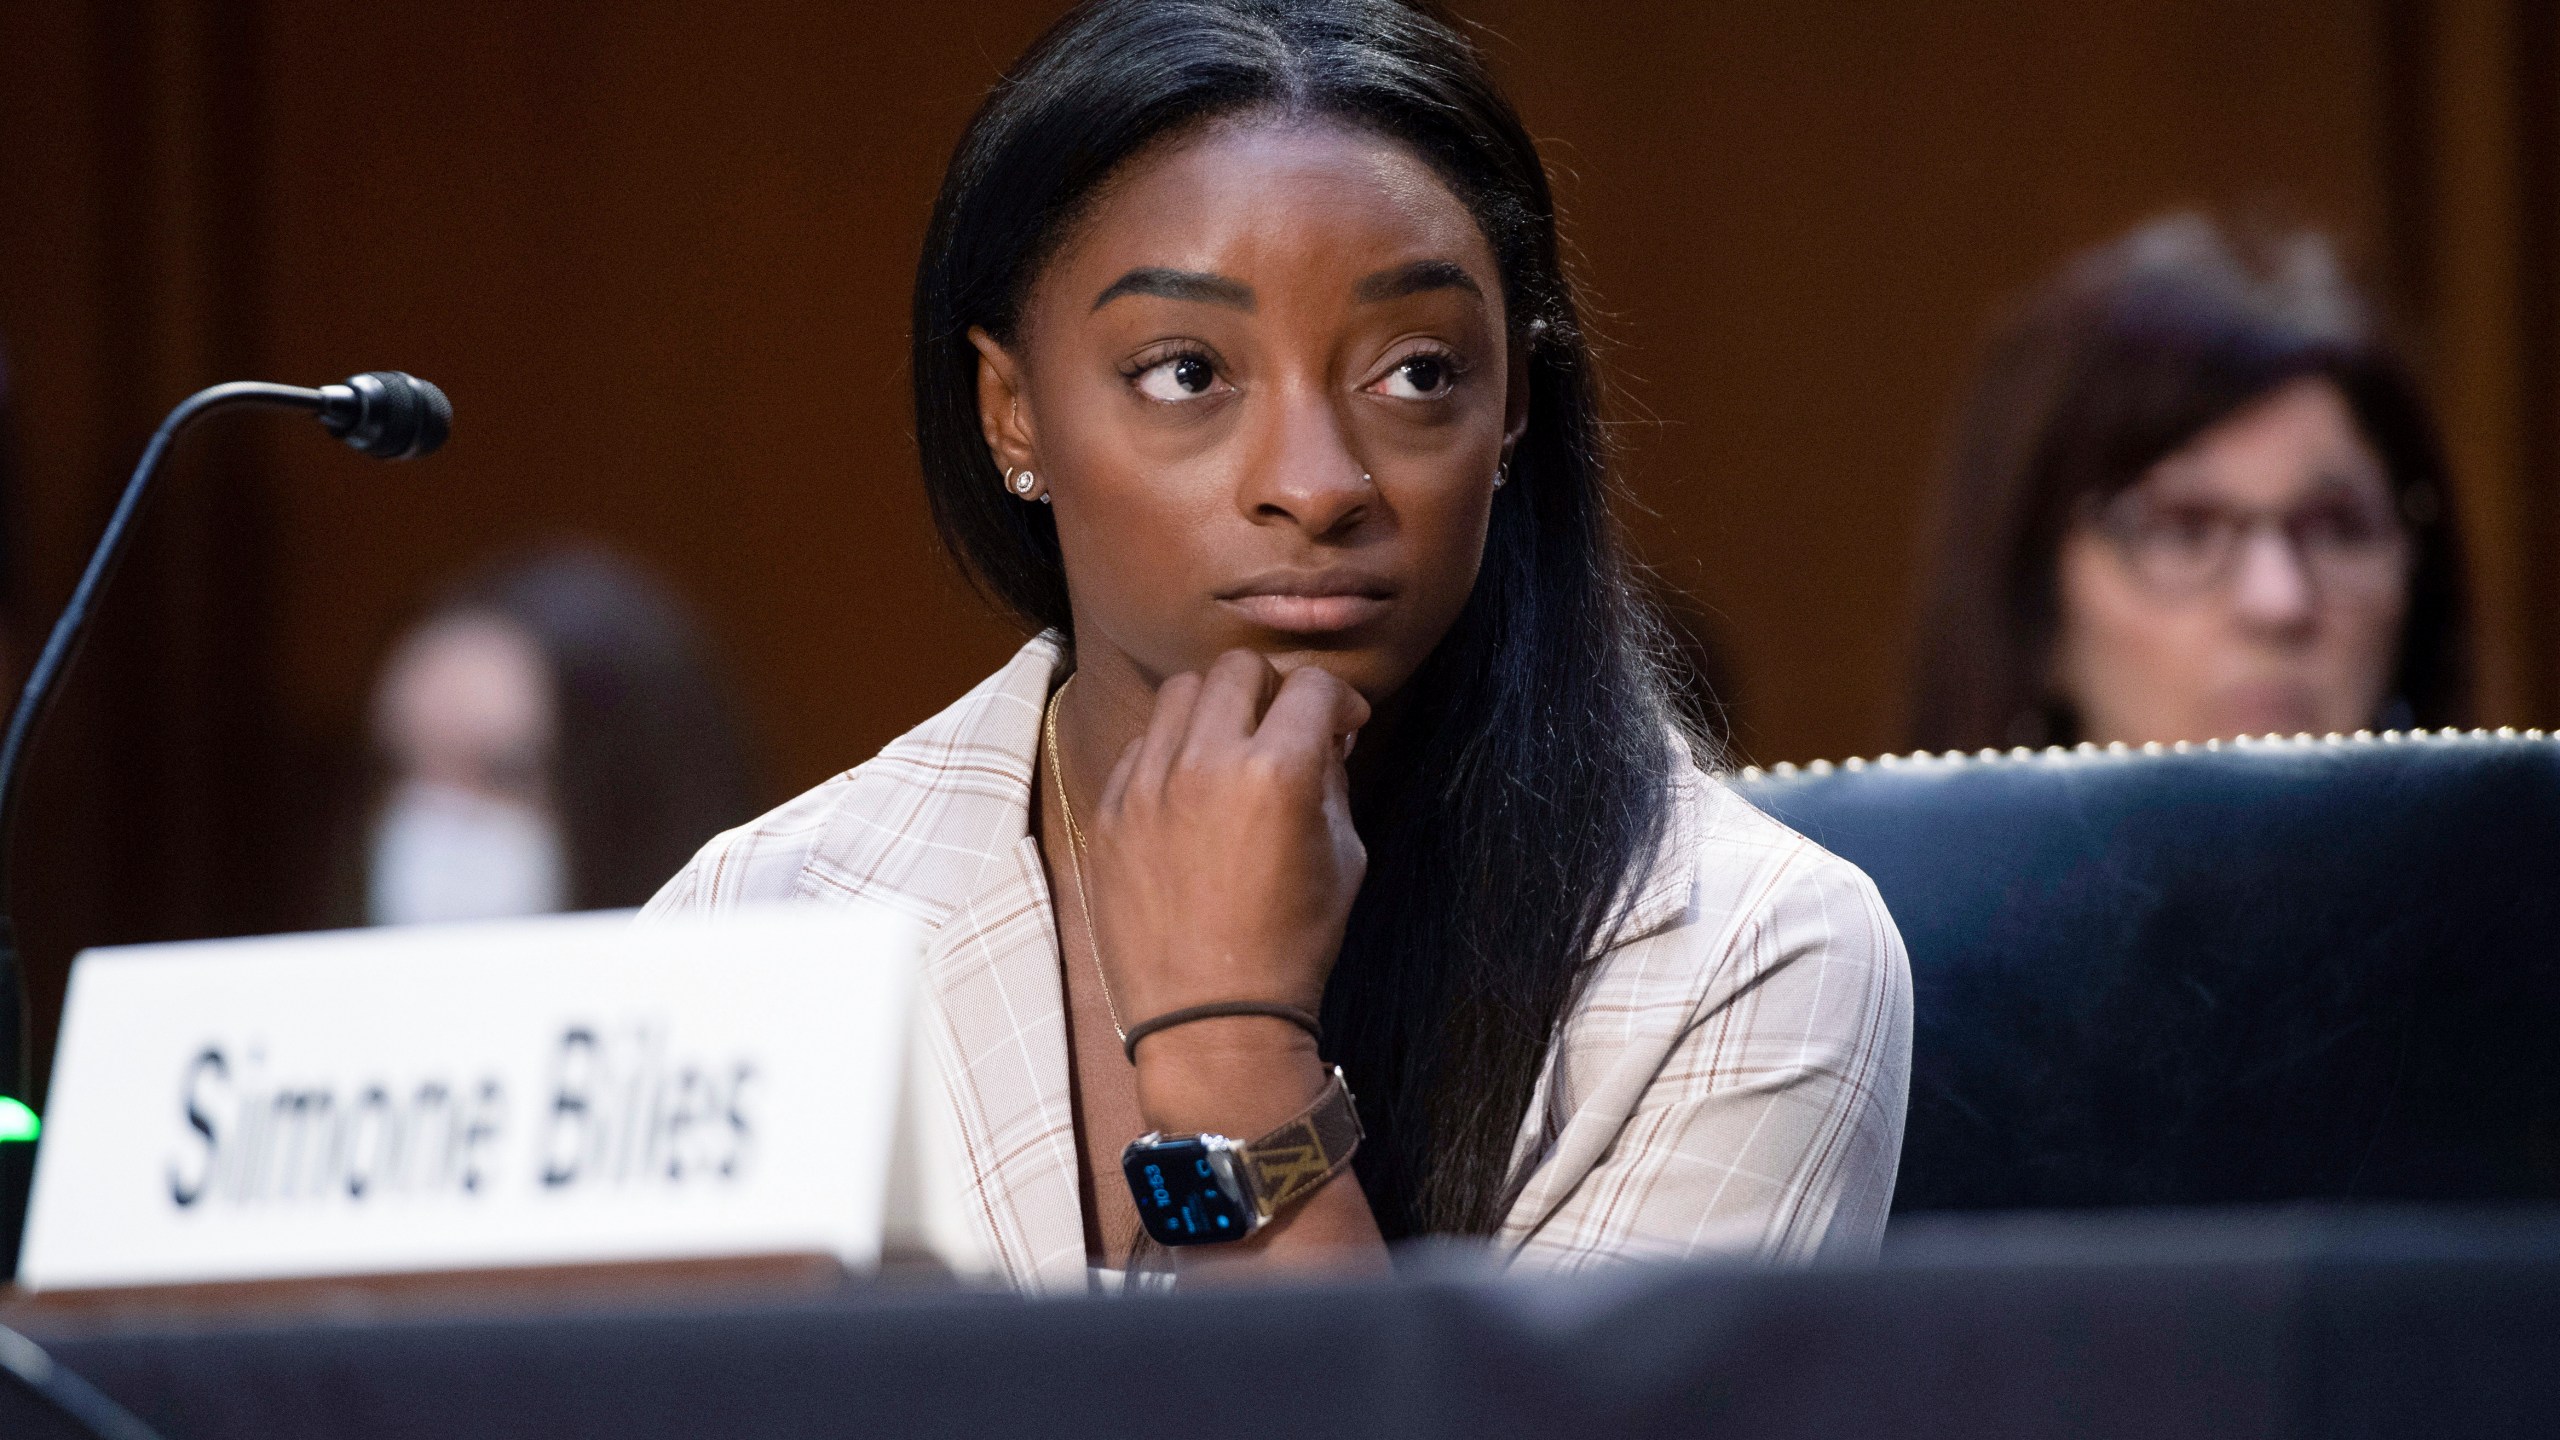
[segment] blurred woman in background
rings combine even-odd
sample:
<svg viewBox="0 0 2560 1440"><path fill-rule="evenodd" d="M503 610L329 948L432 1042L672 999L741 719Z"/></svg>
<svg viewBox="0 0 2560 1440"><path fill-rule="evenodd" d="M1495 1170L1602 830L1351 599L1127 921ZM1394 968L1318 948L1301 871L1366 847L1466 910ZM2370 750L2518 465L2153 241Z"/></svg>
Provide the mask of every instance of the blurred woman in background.
<svg viewBox="0 0 2560 1440"><path fill-rule="evenodd" d="M665 588L620 559L593 548L560 546L490 569L454 589L396 645L376 687L372 730L387 780L370 830L365 918L380 925L638 906L711 833L745 819L756 808L740 731L695 625Z"/></svg>
<svg viewBox="0 0 2560 1440"><path fill-rule="evenodd" d="M1923 615L1912 744L1930 750L2077 742L2166 742L2252 734L2468 723L2470 662L2461 563L2434 426L2412 382L2320 236L2242 237L2195 214L2158 220L2075 261L2001 329L1960 424L1943 500L1938 567Z"/></svg>

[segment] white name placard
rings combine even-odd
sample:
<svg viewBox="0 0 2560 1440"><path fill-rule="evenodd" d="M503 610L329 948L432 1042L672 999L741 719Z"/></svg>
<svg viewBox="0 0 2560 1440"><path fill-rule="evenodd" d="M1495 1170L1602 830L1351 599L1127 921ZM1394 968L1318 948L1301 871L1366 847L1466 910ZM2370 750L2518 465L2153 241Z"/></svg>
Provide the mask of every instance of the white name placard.
<svg viewBox="0 0 2560 1440"><path fill-rule="evenodd" d="M612 915L89 950L74 963L38 1159L20 1280L37 1289L790 1253L830 1252L858 1270L877 1263L898 1127L909 1008L925 930L896 912L795 906L646 926Z"/></svg>

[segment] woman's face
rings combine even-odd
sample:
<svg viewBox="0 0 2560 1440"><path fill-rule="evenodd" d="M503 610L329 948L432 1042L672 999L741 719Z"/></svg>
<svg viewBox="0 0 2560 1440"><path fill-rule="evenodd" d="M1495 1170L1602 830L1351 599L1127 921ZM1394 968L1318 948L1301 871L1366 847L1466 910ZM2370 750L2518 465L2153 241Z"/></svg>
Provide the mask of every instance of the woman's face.
<svg viewBox="0 0 2560 1440"><path fill-rule="evenodd" d="M2245 734L2350 731L2370 725L2386 697L2408 599L2411 549L2383 463L2362 437L2341 392L2326 378L2298 379L2205 431L2101 510L2082 517L2063 542L2058 579L2061 613L2053 681L2080 718L2083 738L2101 743L2196 740Z"/></svg>
<svg viewBox="0 0 2560 1440"><path fill-rule="evenodd" d="M535 639L519 626L493 615L462 613L431 621L405 638L385 669L374 700L374 733L390 779L371 837L366 904L373 923L401 924L498 918L559 910L569 903L566 848L549 791L558 726L545 657Z"/></svg>
<svg viewBox="0 0 2560 1440"><path fill-rule="evenodd" d="M981 419L1000 467L1032 471L1054 506L1082 667L1123 666L1149 686L1240 646L1265 654L1280 670L1319 662L1377 703L1395 692L1432 651L1469 597L1481 559L1497 470L1526 416L1525 380L1511 353L1499 276L1489 244L1464 204L1420 158L1396 143L1334 124L1242 121L1220 124L1137 157L1115 176L1035 283L1012 347L973 331L981 351Z"/></svg>
<svg viewBox="0 0 2560 1440"><path fill-rule="evenodd" d="M536 641L520 627L495 615L467 612L434 619L405 637L383 670L374 698L374 729L378 747L397 783L422 782L526 806L548 805L548 772L556 725L545 660Z"/></svg>

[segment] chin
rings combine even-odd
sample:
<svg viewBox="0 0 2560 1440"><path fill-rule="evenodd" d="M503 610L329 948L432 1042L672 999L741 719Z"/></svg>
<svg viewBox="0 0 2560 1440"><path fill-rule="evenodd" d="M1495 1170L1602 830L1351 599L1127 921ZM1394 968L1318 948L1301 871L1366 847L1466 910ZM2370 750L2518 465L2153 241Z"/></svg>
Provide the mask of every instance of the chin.
<svg viewBox="0 0 2560 1440"><path fill-rule="evenodd" d="M1284 678L1300 667L1312 665L1332 673L1375 705L1400 688L1411 672L1411 667L1400 667L1380 652L1363 648L1330 648L1307 643L1304 637L1293 637L1279 642L1253 645Z"/></svg>
<svg viewBox="0 0 2560 1440"><path fill-rule="evenodd" d="M1256 638L1242 643L1262 654L1283 677L1306 665L1326 670L1355 690L1375 709L1381 709L1399 694L1428 659L1428 652L1413 657L1380 645L1327 645L1317 638L1280 636Z"/></svg>
<svg viewBox="0 0 2560 1440"><path fill-rule="evenodd" d="M2356 729L2360 721L2341 727L2324 715L2315 697L2302 694L2258 695L2237 697L2217 715L2211 732L2223 736L2269 734L2322 733L2337 729Z"/></svg>

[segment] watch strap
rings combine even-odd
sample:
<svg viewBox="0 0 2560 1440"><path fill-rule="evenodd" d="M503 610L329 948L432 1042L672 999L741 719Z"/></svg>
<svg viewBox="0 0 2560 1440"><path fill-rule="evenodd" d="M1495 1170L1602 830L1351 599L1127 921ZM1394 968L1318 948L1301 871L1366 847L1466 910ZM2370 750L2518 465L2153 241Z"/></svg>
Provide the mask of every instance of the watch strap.
<svg viewBox="0 0 2560 1440"><path fill-rule="evenodd" d="M1336 1066L1322 1092L1300 1114L1242 1148L1241 1157L1251 1177L1256 1207L1265 1221L1321 1187L1348 1164L1364 1137L1355 1102L1341 1070Z"/></svg>

